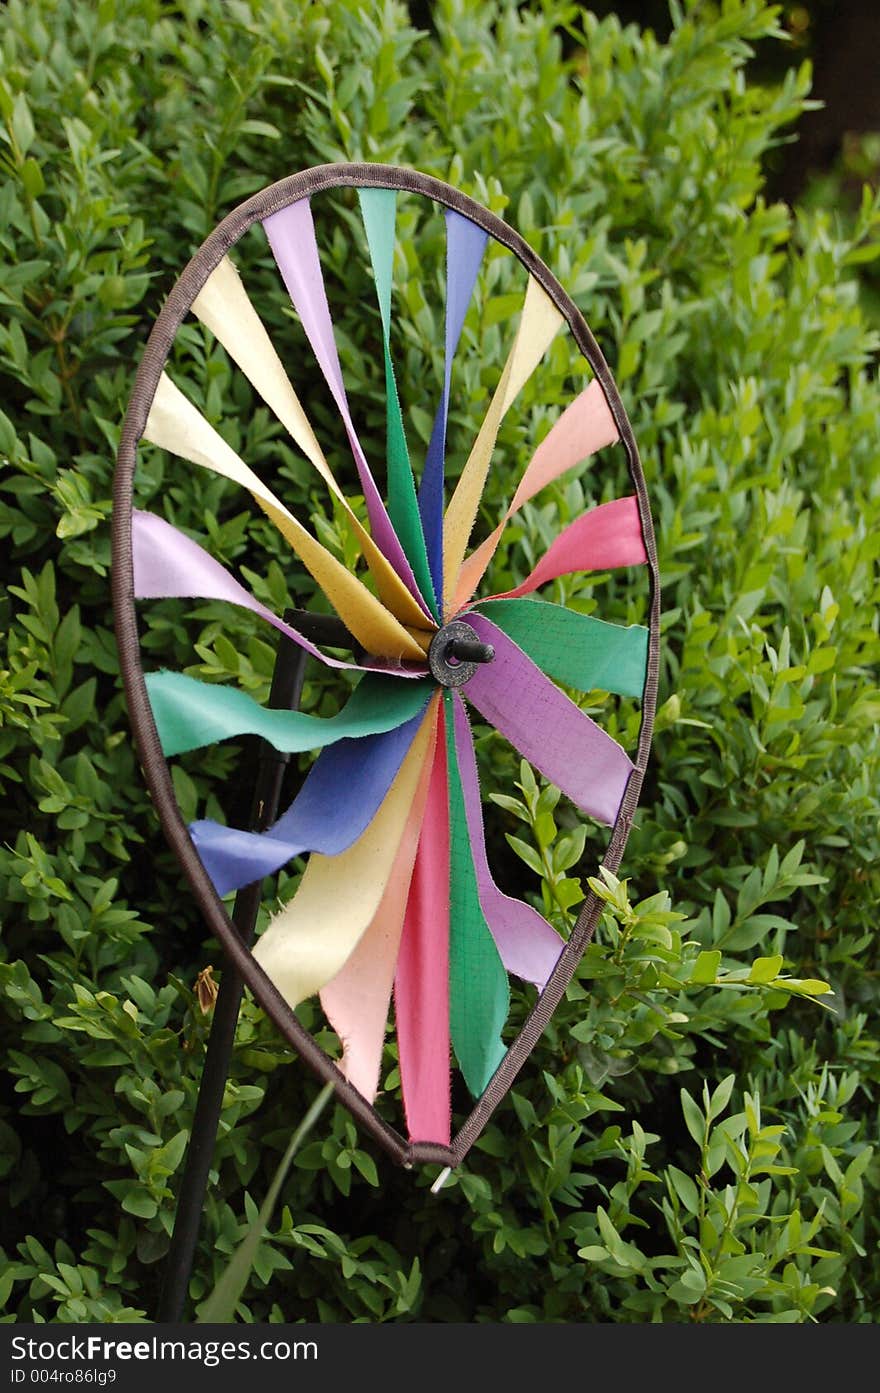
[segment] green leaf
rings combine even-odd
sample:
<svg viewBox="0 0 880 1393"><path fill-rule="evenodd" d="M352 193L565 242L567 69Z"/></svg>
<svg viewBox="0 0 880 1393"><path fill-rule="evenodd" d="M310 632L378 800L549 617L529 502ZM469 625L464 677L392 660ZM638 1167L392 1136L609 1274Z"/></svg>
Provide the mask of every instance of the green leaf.
<svg viewBox="0 0 880 1393"><path fill-rule="evenodd" d="M520 762L520 786L530 807L534 807L539 797L539 791L537 782L530 764L523 758Z"/></svg>
<svg viewBox="0 0 880 1393"><path fill-rule="evenodd" d="M251 118L242 122L239 127L239 131L243 134L262 136L270 139L277 140L281 138L281 132L278 127L266 121Z"/></svg>
<svg viewBox="0 0 880 1393"><path fill-rule="evenodd" d="M696 1214L699 1209L699 1193L697 1187L692 1178L674 1166L669 1166L666 1171L674 1190L681 1202L689 1213Z"/></svg>
<svg viewBox="0 0 880 1393"><path fill-rule="evenodd" d="M353 1161L356 1168L372 1187L378 1188L380 1182L376 1164L372 1156L365 1152L356 1149L353 1154Z"/></svg>
<svg viewBox="0 0 880 1393"><path fill-rule="evenodd" d="M695 985L708 985L716 982L722 955L720 950L709 950L700 952L691 971L689 982Z"/></svg>
<svg viewBox="0 0 880 1393"><path fill-rule="evenodd" d="M27 195L33 200L45 192L45 182L41 166L35 158L29 157L24 160L20 170L20 176Z"/></svg>
<svg viewBox="0 0 880 1393"><path fill-rule="evenodd" d="M731 1096L735 1081L735 1074L729 1074L721 1081L711 1095L708 1112L710 1120L718 1118L726 1108Z"/></svg>
<svg viewBox="0 0 880 1393"><path fill-rule="evenodd" d="M713 936L716 941L723 937L730 925L731 914L729 905L720 888L716 892L713 904L712 920Z"/></svg>
<svg viewBox="0 0 880 1393"><path fill-rule="evenodd" d="M682 1089L680 1093L681 1104L685 1122L688 1131L693 1139L698 1145L702 1146L705 1138L706 1128L706 1120L694 1099L686 1090Z"/></svg>
<svg viewBox="0 0 880 1393"><path fill-rule="evenodd" d="M6 414L0 410L0 455L12 456L15 452L19 442L12 422Z"/></svg>
<svg viewBox="0 0 880 1393"><path fill-rule="evenodd" d="M26 95L21 91L15 99L12 114L11 124L14 137L21 155L26 155L35 137L35 127Z"/></svg>
<svg viewBox="0 0 880 1393"><path fill-rule="evenodd" d="M79 729L94 717L96 709L95 704L97 685L95 677L90 677L69 693L59 709L66 720L65 734L69 734Z"/></svg>
<svg viewBox="0 0 880 1393"><path fill-rule="evenodd" d="M833 989L830 984L819 979L778 978L773 985L781 990L810 997L819 997L831 993Z"/></svg>
<svg viewBox="0 0 880 1393"><path fill-rule="evenodd" d="M783 964L783 955L775 955L771 957L759 957L752 963L747 980L749 983L756 984L771 982L778 976Z"/></svg>
<svg viewBox="0 0 880 1393"><path fill-rule="evenodd" d="M505 834L507 842L525 864L539 876L544 876L544 867L539 853L534 847L511 834Z"/></svg>
<svg viewBox="0 0 880 1393"><path fill-rule="evenodd" d="M134 1185L126 1194L121 1202L121 1207L125 1211L143 1219L152 1219L158 1211L158 1205L156 1201L143 1186Z"/></svg>

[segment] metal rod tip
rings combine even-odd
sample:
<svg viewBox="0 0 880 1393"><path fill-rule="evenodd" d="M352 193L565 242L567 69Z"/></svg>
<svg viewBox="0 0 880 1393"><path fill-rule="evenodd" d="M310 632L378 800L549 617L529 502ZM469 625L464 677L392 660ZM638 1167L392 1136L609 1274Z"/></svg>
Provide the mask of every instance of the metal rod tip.
<svg viewBox="0 0 880 1393"><path fill-rule="evenodd" d="M430 1187L431 1193L436 1194L440 1191L451 1173L451 1167L447 1166L438 1175Z"/></svg>
<svg viewBox="0 0 880 1393"><path fill-rule="evenodd" d="M449 655L461 662L468 662L484 664L493 661L495 656L495 651L493 646L475 639L459 638L452 638L449 643L446 650Z"/></svg>

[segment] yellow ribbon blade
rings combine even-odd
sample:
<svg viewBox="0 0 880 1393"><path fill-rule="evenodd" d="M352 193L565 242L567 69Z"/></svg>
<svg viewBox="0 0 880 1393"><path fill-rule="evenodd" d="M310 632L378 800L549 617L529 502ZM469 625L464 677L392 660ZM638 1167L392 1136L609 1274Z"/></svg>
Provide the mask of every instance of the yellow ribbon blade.
<svg viewBox="0 0 880 1393"><path fill-rule="evenodd" d="M390 789L365 833L347 850L334 857L312 852L294 899L272 919L253 950L256 959L292 1008L325 987L341 970L375 917L388 885L416 796L425 762L431 751L437 723L437 701L435 697Z"/></svg>
<svg viewBox="0 0 880 1393"><path fill-rule="evenodd" d="M282 363L232 261L226 256L217 266L192 304L192 311L220 342L334 493L341 498L341 492Z"/></svg>
<svg viewBox="0 0 880 1393"><path fill-rule="evenodd" d="M209 277L192 306L192 311L214 335L287 430L299 448L343 506L377 586L382 601L404 625L425 628L426 620L423 611L353 511L335 478L283 365L232 261L225 256Z"/></svg>
<svg viewBox="0 0 880 1393"><path fill-rule="evenodd" d="M465 554L503 417L542 358L563 320L563 316L538 281L530 277L515 339L494 395L445 514L444 527L444 617L449 620L454 612L459 573Z"/></svg>
<svg viewBox="0 0 880 1393"><path fill-rule="evenodd" d="M312 575L343 622L370 655L396 660L423 661L430 634L420 644L362 583L328 551L291 515L282 503L236 453L168 377L162 373L143 436L152 443L244 486L274 523Z"/></svg>

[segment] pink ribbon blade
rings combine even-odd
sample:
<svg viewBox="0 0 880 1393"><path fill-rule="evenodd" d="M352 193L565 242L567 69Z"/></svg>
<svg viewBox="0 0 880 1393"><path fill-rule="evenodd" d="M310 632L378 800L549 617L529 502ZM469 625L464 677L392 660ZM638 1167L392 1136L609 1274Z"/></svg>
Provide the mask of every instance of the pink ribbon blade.
<svg viewBox="0 0 880 1393"><path fill-rule="evenodd" d="M378 1090L384 1040L403 926L433 767L433 750L429 749L390 877L374 918L343 968L321 991L320 999L327 1018L343 1044L342 1069L348 1079L368 1101L373 1101ZM436 732L437 710L431 718Z"/></svg>
<svg viewBox="0 0 880 1393"><path fill-rule="evenodd" d="M617 426L598 380L594 380L561 414L533 455L502 521L485 540L463 563L457 590L457 599L462 606L470 598L489 564L507 524L523 505L531 500L546 486L605 446L615 443L619 438Z"/></svg>
<svg viewBox="0 0 880 1393"><path fill-rule="evenodd" d="M601 823L614 825L634 765L622 747L558 689L505 633L479 613L468 612L468 621L482 641L495 647L495 660L478 668L462 690L477 710L509 740L512 745L580 808Z"/></svg>
<svg viewBox="0 0 880 1393"><path fill-rule="evenodd" d="M357 468L366 503L373 539L427 615L431 616L382 500L355 430L345 390L320 263L310 202L304 198L265 218L262 222L272 251L292 301L341 416Z"/></svg>
<svg viewBox="0 0 880 1393"><path fill-rule="evenodd" d="M468 719L461 697L457 693L454 705L455 742L480 903L502 961L507 971L543 989L556 964L565 942L536 909L503 893L494 882L488 862L485 843L476 757Z"/></svg>
<svg viewBox="0 0 880 1393"><path fill-rule="evenodd" d="M418 664L405 667L383 660L371 659L359 664L336 659L324 653L296 629L275 615L243 586L215 559L197 543L157 515L139 510L132 510L132 547L135 597L140 599L159 598L194 598L225 601L246 609L265 620L307 652L327 666L342 669L390 672L403 677L422 677L428 669Z"/></svg>
<svg viewBox="0 0 880 1393"><path fill-rule="evenodd" d="M605 503L588 511L563 530L527 578L518 586L506 592L486 598L513 598L530 593L547 582L564 574L612 569L623 566L645 564L647 559L637 498L633 495Z"/></svg>
<svg viewBox="0 0 880 1393"><path fill-rule="evenodd" d="M414 866L394 985L395 1015L404 1108L410 1140L451 1144L451 1109L449 981L450 831L445 741L437 737L422 829Z"/></svg>
<svg viewBox="0 0 880 1393"><path fill-rule="evenodd" d="M551 482L600 449L617 441L619 433L600 383L594 379L563 412L536 450L510 505L511 513L515 512Z"/></svg>

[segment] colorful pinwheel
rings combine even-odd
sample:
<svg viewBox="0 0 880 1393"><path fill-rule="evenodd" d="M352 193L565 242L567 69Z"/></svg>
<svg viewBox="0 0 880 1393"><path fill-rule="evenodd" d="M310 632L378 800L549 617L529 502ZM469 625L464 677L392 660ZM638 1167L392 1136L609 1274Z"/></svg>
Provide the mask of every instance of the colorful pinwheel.
<svg viewBox="0 0 880 1393"><path fill-rule="evenodd" d="M619 863L647 754L654 700L649 657L656 639L656 585L650 626L612 624L535 595L553 580L577 573L647 565L656 581L650 516L634 442L616 390L580 316L546 268L503 223L454 191L421 175L374 166L329 167L274 186L235 214L210 238L180 281L152 355L148 349L126 449L143 439L240 485L275 525L344 625L359 656L335 657L266 607L204 548L157 514L128 507L116 533L130 545L131 568L120 606L173 596L218 601L250 610L326 666L349 672L346 700L332 717L262 707L242 690L161 669L128 680L129 697L146 722L145 691L164 760L235 737L256 734L286 753L319 751L291 805L267 831L258 834L203 817L188 826L203 871L184 863L216 920L219 902L204 893L204 872L219 897L276 873L298 855L309 857L296 891L256 942L250 985L279 1012L279 995L289 1011L316 994L343 1047L339 1068L366 1106L375 1099L389 1017L393 1013L410 1154L452 1155L450 1055L486 1117L506 1088L569 979L595 917L592 903L569 947L537 909L500 891L490 870L470 713L493 728L590 818L615 830L605 864ZM362 577L339 560L238 455L164 369L173 333L189 309L221 345L323 480L358 544L368 574ZM392 358L392 281L400 191L444 207L446 251L444 366L434 424L416 486ZM313 218L314 193L354 185L378 301L386 393L386 457L382 472L371 467L355 426L335 340ZM525 262L528 281L506 360L463 467L451 488L443 478L457 350L490 238ZM244 229L259 219L299 322L341 419L366 511L366 524L341 490L282 361L227 252ZM558 416L533 453L503 517L473 551L468 549L503 420L565 322L597 374ZM636 492L590 508L558 535L522 583L500 594L479 594L505 527L547 485L622 436ZM633 758L561 688L583 693L596 689L643 700L641 738ZM529 1029L508 1049L509 974L535 984L542 993ZM141 739L148 779L156 747ZM159 811L170 818L165 777Z"/></svg>

